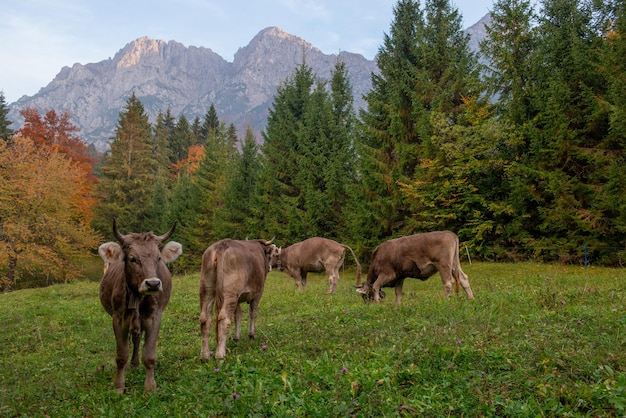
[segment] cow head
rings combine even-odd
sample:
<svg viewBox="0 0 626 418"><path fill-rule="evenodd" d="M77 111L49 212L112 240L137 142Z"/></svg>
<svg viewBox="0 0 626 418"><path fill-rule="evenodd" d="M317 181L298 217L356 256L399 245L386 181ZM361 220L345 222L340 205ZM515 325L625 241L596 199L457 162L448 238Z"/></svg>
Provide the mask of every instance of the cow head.
<svg viewBox="0 0 626 418"><path fill-rule="evenodd" d="M125 276L128 288L134 293L141 295L157 293L162 290L161 280L158 276L159 266L162 263L174 262L182 253L182 245L173 241L163 244L174 232L176 225L175 222L168 232L160 236L156 236L152 232L144 233L133 233L125 235L119 232L114 218L113 223L113 232L118 242L110 242L103 244L99 247L99 253L106 263L124 262Z"/></svg>
<svg viewBox="0 0 626 418"><path fill-rule="evenodd" d="M257 240L264 248L265 257L266 263L266 271L268 272L272 270L272 258L276 251L278 251L278 247L273 243L274 237L270 241L261 239Z"/></svg>
<svg viewBox="0 0 626 418"><path fill-rule="evenodd" d="M280 256L281 254L282 248L278 247L274 244L272 244L270 252L268 253L270 270L270 272L272 268L278 268L279 271L283 271L283 268Z"/></svg>
<svg viewBox="0 0 626 418"><path fill-rule="evenodd" d="M374 290L370 283L366 282L354 287L356 287L357 292L361 294L364 302L372 302L374 299ZM379 298L382 299L386 296L384 291L381 289L379 289Z"/></svg>

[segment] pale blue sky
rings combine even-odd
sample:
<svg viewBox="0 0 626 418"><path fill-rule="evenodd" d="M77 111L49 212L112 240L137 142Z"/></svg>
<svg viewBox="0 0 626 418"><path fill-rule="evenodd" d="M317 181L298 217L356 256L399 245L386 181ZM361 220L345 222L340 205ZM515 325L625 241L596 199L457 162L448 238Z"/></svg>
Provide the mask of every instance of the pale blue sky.
<svg viewBox="0 0 626 418"><path fill-rule="evenodd" d="M129 42L143 36L166 41L174 40L188 46L208 47L231 63L237 49L247 45L256 34L267 27L276 26L291 34L302 38L329 55L343 51L359 53L369 59L373 58L382 42L384 32L388 33L396 0L226 0L95 0L0 0L0 37L2 44L0 51L0 89L9 105L23 95L34 95L54 78L64 66L98 62L112 57ZM452 0L464 18L464 28L474 24L492 8L492 0Z"/></svg>

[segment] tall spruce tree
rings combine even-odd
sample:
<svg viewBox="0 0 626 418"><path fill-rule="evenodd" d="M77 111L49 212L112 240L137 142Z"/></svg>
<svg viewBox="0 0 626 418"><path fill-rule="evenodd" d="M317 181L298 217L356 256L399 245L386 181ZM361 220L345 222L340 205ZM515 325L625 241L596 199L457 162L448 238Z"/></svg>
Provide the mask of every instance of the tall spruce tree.
<svg viewBox="0 0 626 418"><path fill-rule="evenodd" d="M601 169L611 162L601 145L606 135L608 116L604 99L607 82L600 72L600 53L603 40L601 22L596 21L591 3L577 0L544 0L538 28L540 39L535 58L538 67L534 74L538 84L535 97L535 105L538 109L530 136L530 161L532 188L538 214L528 226L535 240L530 246L534 253L546 259L574 262L582 262L584 246L588 243L594 247L603 235L604 221L601 212L597 211L598 199L597 190L606 182Z"/></svg>
<svg viewBox="0 0 626 418"><path fill-rule="evenodd" d="M188 120L185 115L181 115L173 128L169 141L169 147L171 151L171 161L174 163L187 159L189 147L195 142L192 137L191 127Z"/></svg>
<svg viewBox="0 0 626 418"><path fill-rule="evenodd" d="M7 119L7 117L9 110L3 92L0 91L0 139L8 140L13 134L13 130L9 126L13 123Z"/></svg>
<svg viewBox="0 0 626 418"><path fill-rule="evenodd" d="M433 112L440 114L451 124L459 122L464 113L464 97L477 98L481 93L477 59L468 47L468 38L461 29L461 16L446 0L427 0L423 12L419 7L419 1L401 0L394 8L394 17L389 34L385 36L377 57L380 74L372 74L372 90L366 95L367 109L361 113L362 126L358 145L361 186L351 218L353 236L363 235L362 245L371 249L383 239L397 235L418 232L427 226L406 221L420 211L412 197L398 189L401 183L426 181L427 174L420 169L420 161L437 157L439 150L433 142Z"/></svg>
<svg viewBox="0 0 626 418"><path fill-rule="evenodd" d="M212 103L210 107L205 115L203 123L201 127L201 137L206 141L208 138L215 137L219 128L220 124L219 118L216 109Z"/></svg>
<svg viewBox="0 0 626 418"><path fill-rule="evenodd" d="M626 0L617 0L609 3L611 8L607 17L607 31L602 52L602 72L607 81L607 100L609 107L609 121L608 132L601 146L609 158L606 165L602 169L607 180L601 189L600 200L598 209L602 212L607 228L603 235L603 242L606 247L602 254L603 261L615 265L623 265L626 259L626 177L623 173L626 165L626 81L623 76L626 72Z"/></svg>
<svg viewBox="0 0 626 418"><path fill-rule="evenodd" d="M217 236L239 239L252 238L259 238L259 225L256 221L258 215L256 211L257 183L260 167L259 147L251 127L248 125L244 140L241 146L241 154L237 153L233 161L231 173L227 176L223 196L223 206L217 214L215 228Z"/></svg>
<svg viewBox="0 0 626 418"><path fill-rule="evenodd" d="M531 96L533 76L532 59L537 44L536 35L533 28L534 22L534 15L530 0L499 0L494 3L491 13L491 22L486 28L488 37L480 43L481 53L488 61L486 75L488 90L491 96L498 99L496 105L500 113L516 125L521 126L532 118L533 114L531 107Z"/></svg>
<svg viewBox="0 0 626 418"><path fill-rule="evenodd" d="M299 141L302 135L303 122L310 98L311 90L315 82L311 68L303 61L292 76L280 85L269 112L266 128L262 133L264 141L262 148L262 168L259 181L260 205L265 216L264 228L265 235L294 240L302 238L300 197L301 193L300 187L295 180L295 176L301 170L300 166L302 158Z"/></svg>
<svg viewBox="0 0 626 418"><path fill-rule="evenodd" d="M102 177L96 188L96 193L100 203L96 206L93 227L107 237L111 236L111 224L113 217L117 217L118 223L123 230L132 232L143 231L150 228L150 203L152 198L153 186L157 168L157 162L154 156L150 122L142 104L133 93L127 101L123 112L119 114L119 119L111 145L111 150L104 158L102 166Z"/></svg>

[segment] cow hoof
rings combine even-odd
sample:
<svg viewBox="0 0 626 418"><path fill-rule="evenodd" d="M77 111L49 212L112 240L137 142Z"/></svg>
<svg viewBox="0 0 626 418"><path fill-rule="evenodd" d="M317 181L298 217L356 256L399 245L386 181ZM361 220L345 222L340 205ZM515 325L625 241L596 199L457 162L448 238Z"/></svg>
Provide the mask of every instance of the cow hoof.
<svg viewBox="0 0 626 418"><path fill-rule="evenodd" d="M125 392L125 388L123 387L121 388L116 388L116 393L119 394L123 394Z"/></svg>

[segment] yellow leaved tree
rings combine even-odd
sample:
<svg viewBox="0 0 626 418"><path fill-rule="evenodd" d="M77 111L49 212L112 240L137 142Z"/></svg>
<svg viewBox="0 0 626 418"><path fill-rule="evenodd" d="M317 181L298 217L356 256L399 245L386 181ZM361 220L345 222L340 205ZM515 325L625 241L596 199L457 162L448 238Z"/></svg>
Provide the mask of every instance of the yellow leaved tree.
<svg viewBox="0 0 626 418"><path fill-rule="evenodd" d="M97 245L98 237L89 226L82 209L85 186L89 180L84 176L84 171L55 147L37 145L29 138L14 136L8 141L0 140L0 289L5 291L11 289L19 278L35 279L40 284L71 281L81 276L83 263Z"/></svg>

